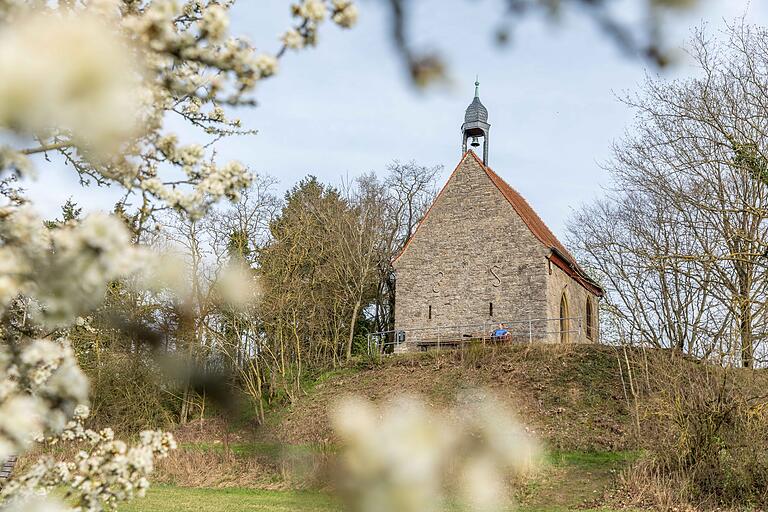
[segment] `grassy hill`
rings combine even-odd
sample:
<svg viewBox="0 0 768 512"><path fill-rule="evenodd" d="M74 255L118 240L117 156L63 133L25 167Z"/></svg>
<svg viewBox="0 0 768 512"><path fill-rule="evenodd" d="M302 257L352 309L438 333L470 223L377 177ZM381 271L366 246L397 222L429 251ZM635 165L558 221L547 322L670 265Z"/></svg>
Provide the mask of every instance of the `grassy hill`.
<svg viewBox="0 0 768 512"><path fill-rule="evenodd" d="M350 393L384 403L404 394L417 395L436 410L451 407L463 391L482 389L490 391L517 413L518 419L545 444L547 455L546 467L520 490L518 497L525 510L569 510L599 506L603 496L615 487L616 477L637 455L633 443L631 418L615 348L593 345L562 346L534 344L425 353L360 361L351 366L319 374L305 387L305 393L290 405L269 410L266 424L254 430L226 428L215 421L193 422L177 432L182 444L181 451L160 465L160 481L171 486L158 489L156 496L179 495L179 504L187 493L179 486L204 488L188 490L197 497L210 496L213 504L231 495L205 488L227 488L245 497L248 488L257 489L250 498L259 502L263 492L287 492L285 500L293 500L292 488L323 489L322 478L296 473L295 464L317 468L335 451L336 442L326 413L335 401ZM328 504L321 495L308 494L308 510L317 499L319 510L327 510Z"/></svg>
<svg viewBox="0 0 768 512"><path fill-rule="evenodd" d="M530 431L554 450L608 451L630 449L633 442L628 434L631 424L616 349L597 345L576 345L564 346L533 344L459 351L433 352L385 358L380 361L361 362L354 367L330 372L320 376L296 402L284 409L273 411L260 435L264 439L295 445L334 442L326 411L333 402L345 394L355 394L377 401L386 402L400 395L407 394L421 396L432 407L439 409L450 406L458 395L467 390L486 389L508 404Z"/></svg>

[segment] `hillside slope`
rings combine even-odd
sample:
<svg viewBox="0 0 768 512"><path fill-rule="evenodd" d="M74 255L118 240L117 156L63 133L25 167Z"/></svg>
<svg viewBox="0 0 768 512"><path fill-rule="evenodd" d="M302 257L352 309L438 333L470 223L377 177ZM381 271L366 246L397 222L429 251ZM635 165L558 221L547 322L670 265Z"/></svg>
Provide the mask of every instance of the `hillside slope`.
<svg viewBox="0 0 768 512"><path fill-rule="evenodd" d="M631 446L629 431L631 423L615 348L595 345L578 345L562 346L534 344L387 357L377 363L361 363L354 367L326 374L302 397L289 407L272 413L260 437L289 445L334 442L327 415L328 408L343 395L354 394L385 403L402 394L420 395L432 407L439 409L449 406L463 390L486 389L508 404L525 426L554 450L622 450Z"/></svg>

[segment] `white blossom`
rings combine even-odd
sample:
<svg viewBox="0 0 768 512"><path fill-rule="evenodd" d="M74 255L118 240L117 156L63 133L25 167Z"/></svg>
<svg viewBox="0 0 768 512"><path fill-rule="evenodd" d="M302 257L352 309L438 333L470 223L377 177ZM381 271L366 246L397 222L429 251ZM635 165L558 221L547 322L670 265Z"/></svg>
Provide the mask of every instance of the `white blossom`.
<svg viewBox="0 0 768 512"><path fill-rule="evenodd" d="M341 27L348 28L352 27L356 23L358 16L358 11L356 5L353 4L351 0L333 0L334 13L332 16L332 20Z"/></svg>
<svg viewBox="0 0 768 512"><path fill-rule="evenodd" d="M0 146L0 169L10 169L14 170L23 177L29 177L33 178L37 176L32 165L32 164L27 156L19 152L8 146Z"/></svg>
<svg viewBox="0 0 768 512"><path fill-rule="evenodd" d="M303 48L305 44L305 40L298 30L294 29L290 29L282 35L281 40L286 47L293 49L299 49Z"/></svg>
<svg viewBox="0 0 768 512"><path fill-rule="evenodd" d="M138 80L141 71L126 43L118 38L102 18L85 12L74 15L30 14L5 27L0 36L0 67L3 71L3 79L0 83L0 125L38 136L49 136L54 127L71 133L79 142L91 148L108 150L134 132L140 105L134 91L140 87Z"/></svg>
<svg viewBox="0 0 768 512"><path fill-rule="evenodd" d="M0 309L4 308L15 297L22 291L21 283L17 276L24 270L24 261L19 258L16 252L10 248L0 247Z"/></svg>
<svg viewBox="0 0 768 512"><path fill-rule="evenodd" d="M78 315L91 309L101 302L107 284L116 278L127 276L141 268L141 253L132 244L127 229L116 217L95 212L76 225L64 226L52 229L42 239L48 241L47 250L42 250L41 244L21 244L20 248L31 265L23 283L29 294L39 302L41 309L38 316L49 325L62 325L73 321ZM45 227L39 222L40 229L46 231Z"/></svg>
<svg viewBox="0 0 768 512"><path fill-rule="evenodd" d="M4 349L0 349L0 459L12 453L22 453L34 439L42 435L60 431L79 404L85 403L88 399L88 385L87 380L77 365L74 354L66 342L54 342L46 340L33 340L20 349L20 353L13 357ZM27 390L20 388L18 382L24 382Z"/></svg>
<svg viewBox="0 0 768 512"><path fill-rule="evenodd" d="M239 262L232 262L226 265L218 277L215 288L224 304L234 308L244 310L255 304L260 295L260 288L254 272L245 265Z"/></svg>
<svg viewBox="0 0 768 512"><path fill-rule="evenodd" d="M254 60L254 66L260 73L261 77L266 77L274 75L277 71L277 60L274 56L266 54L259 54Z"/></svg>
<svg viewBox="0 0 768 512"><path fill-rule="evenodd" d="M0 427L2 431L0 446L0 458L4 458L19 451L25 451L36 437L40 436L43 432L44 417L47 412L45 405L39 398L20 394L16 394L3 401L0 405ZM4 448L5 453L1 452Z"/></svg>
<svg viewBox="0 0 768 512"><path fill-rule="evenodd" d="M225 9L221 6L217 4L212 4L205 10L200 22L200 28L209 38L217 42L226 36L229 25L229 20Z"/></svg>
<svg viewBox="0 0 768 512"><path fill-rule="evenodd" d="M45 438L46 443L64 442L85 443L88 449L80 450L71 462L57 462L50 458L39 459L26 473L14 476L0 491L0 510L4 505L13 507L32 506L37 498L37 490L42 489L46 491L55 488L68 487L70 495L76 498L78 510L94 512L112 508L116 503L142 496L149 486L148 476L153 472L155 459L166 457L177 445L171 434L157 431L145 431L140 434L138 444L130 445L120 440L116 440L111 428L97 432L83 427L87 411L85 407L78 407L73 418L59 435Z"/></svg>
<svg viewBox="0 0 768 512"><path fill-rule="evenodd" d="M205 151L209 144L185 144L163 127L168 114L179 115L214 140L227 135L255 133L241 128L239 120L229 118L223 106L250 105L257 82L278 73L278 54L255 50L248 41L228 35L230 0L217 2L162 0L131 1L33 2L0 0L0 71L0 127L7 142L0 146L0 173L35 177L28 154L63 155L82 178L123 188L127 197L139 196L143 217L157 207L171 207L198 218L220 198L235 200L252 179L249 169L237 162L219 164ZM147 431L134 446L116 439L110 428L97 432L84 427L90 386L65 338L35 340L36 333L48 332L51 338L72 329L92 329L87 315L102 302L109 282L133 277L156 261L147 250L133 244L131 233L119 217L95 212L78 221L45 224L21 193L0 208L0 313L24 313L24 330L5 320L0 329L0 459L10 454L22 455L36 439L49 443L79 443L84 447L72 461L58 461L42 456L0 489L0 510L61 511L62 505L38 497L55 488L66 488L78 511L98 511L145 493L155 461L176 447L168 433ZM327 17L344 26L357 15L349 6L320 0L306 0L291 9L296 23L283 43L296 48L314 44L317 25ZM169 271L153 285L157 287L173 285ZM30 141L31 147L20 147L19 141ZM146 285L145 276L135 280Z"/></svg>
<svg viewBox="0 0 768 512"><path fill-rule="evenodd" d="M50 232L46 229L42 220L35 210L30 205L24 205L16 208L8 207L0 209L0 235L7 247L22 246L25 252L36 254L47 251L50 246Z"/></svg>
<svg viewBox="0 0 768 512"><path fill-rule="evenodd" d="M302 4L299 7L299 13L302 17L315 22L320 22L324 20L327 14L327 8L325 4L322 0L304 0Z"/></svg>
<svg viewBox="0 0 768 512"><path fill-rule="evenodd" d="M36 496L25 500L13 503L7 508L7 512L69 512L71 509L57 500L47 497Z"/></svg>
<svg viewBox="0 0 768 512"><path fill-rule="evenodd" d="M531 470L537 458L538 449L535 442L526 436L501 403L480 394L474 394L469 402L462 399L456 409L446 414L433 413L420 399L399 396L389 405L379 408L370 402L356 398L344 399L332 413L333 426L342 443L340 483L352 510L362 512L381 512L392 510L407 512L440 510L458 498L469 511L504 510L509 494L505 483L507 475ZM459 484L453 493L445 494L455 483Z"/></svg>

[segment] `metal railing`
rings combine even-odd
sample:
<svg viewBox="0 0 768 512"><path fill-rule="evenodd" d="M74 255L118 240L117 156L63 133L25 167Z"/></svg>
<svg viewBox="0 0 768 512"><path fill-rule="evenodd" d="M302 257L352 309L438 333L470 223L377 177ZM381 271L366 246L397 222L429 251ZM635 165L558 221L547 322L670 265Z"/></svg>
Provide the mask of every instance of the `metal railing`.
<svg viewBox="0 0 768 512"><path fill-rule="evenodd" d="M10 455L4 461L0 459L0 488L2 488L5 481L9 480L13 471L15 465L17 461L17 457L14 455Z"/></svg>
<svg viewBox="0 0 768 512"><path fill-rule="evenodd" d="M469 343L531 342L541 340L550 340L554 337L556 342L561 342L562 338L581 337L583 328L582 317L567 317L563 318L534 318L525 320L487 321L482 323L445 325L383 331L368 334L368 354L380 354L404 351L413 348L424 350L428 348L455 348ZM493 334L500 326L507 331L502 337ZM562 330L561 326L563 321L567 322L567 328Z"/></svg>

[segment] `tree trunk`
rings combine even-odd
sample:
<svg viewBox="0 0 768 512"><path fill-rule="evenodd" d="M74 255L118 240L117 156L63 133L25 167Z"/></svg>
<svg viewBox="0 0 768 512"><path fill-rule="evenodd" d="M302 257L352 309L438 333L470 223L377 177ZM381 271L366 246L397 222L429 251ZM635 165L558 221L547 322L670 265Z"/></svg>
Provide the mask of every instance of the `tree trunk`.
<svg viewBox="0 0 768 512"><path fill-rule="evenodd" d="M741 360L743 368L752 368L753 364L753 352L752 321L752 314L751 305L749 300L742 299L740 306L739 330L741 346Z"/></svg>
<svg viewBox="0 0 768 512"><path fill-rule="evenodd" d="M350 361L352 353L352 348L355 332L356 323L359 312L361 305L361 298L359 295L352 312L350 329L346 349L346 361Z"/></svg>
<svg viewBox="0 0 768 512"><path fill-rule="evenodd" d="M396 280L392 278L393 273L388 280L389 292L388 301L389 299L389 304L387 324L384 330L395 330L395 316Z"/></svg>
<svg viewBox="0 0 768 512"><path fill-rule="evenodd" d="M180 415L180 422L182 425L187 423L189 415L189 404L190 388L189 384L186 384L182 397L182 405Z"/></svg>

